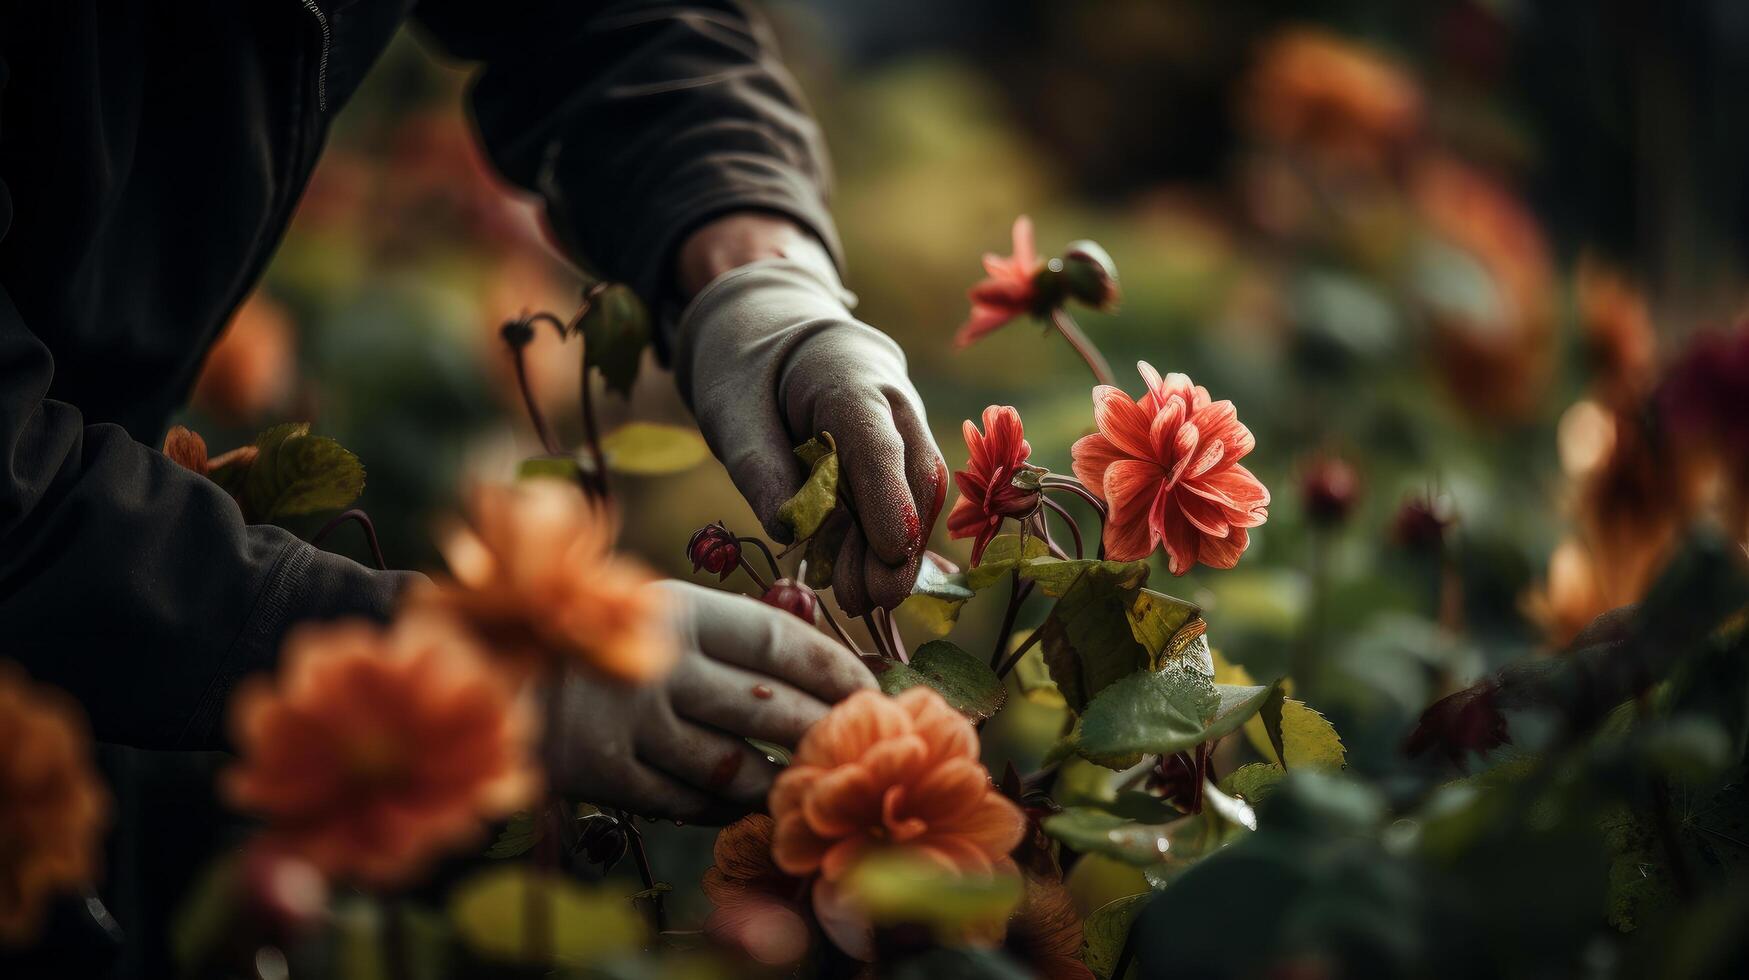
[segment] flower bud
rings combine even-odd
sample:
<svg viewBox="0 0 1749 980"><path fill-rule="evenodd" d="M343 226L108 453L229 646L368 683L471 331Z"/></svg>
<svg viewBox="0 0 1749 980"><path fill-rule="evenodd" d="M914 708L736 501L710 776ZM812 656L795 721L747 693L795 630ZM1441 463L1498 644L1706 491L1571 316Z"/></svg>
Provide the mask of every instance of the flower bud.
<svg viewBox="0 0 1749 980"><path fill-rule="evenodd" d="M243 855L241 867L242 892L248 908L273 936L282 938L300 935L312 928L325 915L329 894L327 882L319 871L305 859L268 846L258 844L248 848Z"/></svg>
<svg viewBox="0 0 1749 980"><path fill-rule="evenodd" d="M1052 260L1051 267L1060 269L1064 291L1067 296L1096 310L1109 311L1115 309L1120 298L1117 270L1108 253L1097 243L1088 239L1070 243L1060 259Z"/></svg>
<svg viewBox="0 0 1749 980"><path fill-rule="evenodd" d="M720 521L705 526L693 534L686 549L695 572L701 570L718 574L720 580L726 580L739 565L741 554L741 544L734 534Z"/></svg>
<svg viewBox="0 0 1749 980"><path fill-rule="evenodd" d="M1334 456L1321 456L1311 460L1301 473L1301 491L1305 512L1311 521L1320 525L1331 526L1343 523L1350 514L1359 492L1359 479L1352 466L1342 459Z"/></svg>
<svg viewBox="0 0 1749 980"><path fill-rule="evenodd" d="M1412 758L1430 751L1440 752L1457 768L1466 769L1470 754L1484 755L1493 749L1511 742L1508 723L1499 706L1499 683L1489 680L1450 695L1430 705L1422 714L1418 724L1405 741L1403 750Z"/></svg>
<svg viewBox="0 0 1749 980"><path fill-rule="evenodd" d="M793 579L784 578L778 580L770 586L761 598L762 602L787 612L811 624L815 621L815 615L818 601L814 592Z"/></svg>
<svg viewBox="0 0 1749 980"><path fill-rule="evenodd" d="M1446 532L1454 521L1443 503L1430 495L1414 495L1405 500L1393 520L1391 534L1398 545L1410 551L1423 552L1435 552L1444 547Z"/></svg>
<svg viewBox="0 0 1749 980"><path fill-rule="evenodd" d="M1029 517L1038 510L1042 499L1040 479L1047 472L1044 468L1022 463L1007 482L991 485L985 504L986 512L993 515L1021 519Z"/></svg>
<svg viewBox="0 0 1749 980"><path fill-rule="evenodd" d="M587 864L601 867L604 871L611 870L629 851L629 837L625 828L617 818L605 813L592 813L579 818L577 822L578 837L572 853L580 857Z"/></svg>

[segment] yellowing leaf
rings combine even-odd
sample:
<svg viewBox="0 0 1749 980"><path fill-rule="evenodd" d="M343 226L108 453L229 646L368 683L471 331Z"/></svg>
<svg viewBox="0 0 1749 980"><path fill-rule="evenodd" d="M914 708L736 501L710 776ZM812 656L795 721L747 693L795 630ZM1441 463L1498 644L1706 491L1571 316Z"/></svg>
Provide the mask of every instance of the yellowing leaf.
<svg viewBox="0 0 1749 980"><path fill-rule="evenodd" d="M239 501L248 521L261 522L347 507L361 494L365 480L365 470L357 458L331 438L309 435L309 423L285 423L260 433L255 444L258 454L241 475Z"/></svg>
<svg viewBox="0 0 1749 980"><path fill-rule="evenodd" d="M693 428L653 422L629 422L604 435L601 440L602 451L607 467L612 471L637 476L656 476L683 472L703 462L709 455L709 449L701 435Z"/></svg>
<svg viewBox="0 0 1749 980"><path fill-rule="evenodd" d="M561 876L552 875L518 864L498 866L469 878L450 895L449 916L460 937L475 951L497 960L518 963L535 963L529 912L545 907L548 915L547 948L551 964L586 966L620 954L634 953L642 944L647 930L627 895L603 889L587 888Z"/></svg>
<svg viewBox="0 0 1749 980"><path fill-rule="evenodd" d="M775 519L790 530L793 540L809 539L819 530L836 507L839 464L835 444L830 433L822 432L819 436L796 448L796 455L811 468L809 476L800 490L778 508Z"/></svg>

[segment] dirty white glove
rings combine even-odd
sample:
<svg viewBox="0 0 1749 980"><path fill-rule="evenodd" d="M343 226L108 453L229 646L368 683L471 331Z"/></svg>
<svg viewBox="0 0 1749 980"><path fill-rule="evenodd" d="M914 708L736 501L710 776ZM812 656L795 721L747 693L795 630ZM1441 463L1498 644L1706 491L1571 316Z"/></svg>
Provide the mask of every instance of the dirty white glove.
<svg viewBox="0 0 1749 980"><path fill-rule="evenodd" d="M772 537L787 544L789 532L774 519L778 507L799 489L808 474L792 448L825 430L832 434L839 450L841 485L861 523L847 534L834 565L834 596L847 613L859 615L876 605L889 609L908 595L946 491L946 466L928 428L922 402L909 379L904 354L890 337L855 318L847 304L850 299L821 251L819 255L759 260L725 272L702 289L682 314L675 339L675 374L709 444Z"/></svg>
<svg viewBox="0 0 1749 980"><path fill-rule="evenodd" d="M762 806L778 768L741 738L750 737L793 748L804 732L835 703L857 690L878 686L867 668L844 646L794 616L744 596L671 581L650 586L668 591L682 654L671 674L655 682L631 688L579 672L568 678L562 691L561 730L548 739L547 761L556 789L568 796L649 816L705 823L725 823Z"/></svg>

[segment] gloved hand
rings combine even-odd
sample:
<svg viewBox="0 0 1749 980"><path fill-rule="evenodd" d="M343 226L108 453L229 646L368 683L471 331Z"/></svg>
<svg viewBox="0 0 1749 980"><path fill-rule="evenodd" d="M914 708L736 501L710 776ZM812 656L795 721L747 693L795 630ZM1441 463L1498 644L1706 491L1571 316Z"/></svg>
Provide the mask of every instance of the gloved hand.
<svg viewBox="0 0 1749 980"><path fill-rule="evenodd" d="M867 668L848 649L798 618L744 596L671 581L650 586L668 591L682 654L673 671L662 680L631 688L577 672L566 679L561 694L561 731L547 739L547 765L556 789L572 797L649 816L705 823L726 823L763 804L778 769L742 739L742 735L793 748L804 732L836 702L859 690L878 686Z"/></svg>
<svg viewBox="0 0 1749 980"><path fill-rule="evenodd" d="M905 356L892 338L855 318L847 305L853 298L842 288L824 251L817 244L779 258L758 260L721 274L702 289L681 315L675 340L675 374L706 439L773 539L788 544L790 532L775 520L777 508L800 488L808 473L792 449L824 430L834 435L840 459L840 485L861 522L847 534L834 563L833 588L839 605L855 616L876 605L889 609L909 594L946 490L946 466L929 430L921 400L907 376Z"/></svg>

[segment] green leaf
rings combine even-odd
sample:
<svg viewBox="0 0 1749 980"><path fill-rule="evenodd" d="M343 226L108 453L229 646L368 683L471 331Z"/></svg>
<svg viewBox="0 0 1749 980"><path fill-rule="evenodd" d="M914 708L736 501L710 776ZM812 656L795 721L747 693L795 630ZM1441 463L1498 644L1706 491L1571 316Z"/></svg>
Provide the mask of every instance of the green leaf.
<svg viewBox="0 0 1749 980"><path fill-rule="evenodd" d="M632 290L624 284L613 283L596 293L578 328L584 338L583 360L585 369L594 368L600 371L607 388L628 397L638 374L643 348L649 344L651 335L648 311Z"/></svg>
<svg viewBox="0 0 1749 980"><path fill-rule="evenodd" d="M1046 595L1057 597L1065 596L1072 588L1089 586L1117 591L1135 590L1146 582L1149 574L1149 567L1146 561L1122 562L1085 559L1067 560L1032 560L1019 566L1021 577L1034 581Z"/></svg>
<svg viewBox="0 0 1749 980"><path fill-rule="evenodd" d="M1214 673L1212 659L1203 635L1199 606L1146 588L1138 590L1136 597L1126 613L1134 637L1149 654L1149 669L1158 670L1176 662L1191 665L1206 676Z"/></svg>
<svg viewBox="0 0 1749 980"><path fill-rule="evenodd" d="M1077 750L1087 759L1098 762L1140 754L1170 754L1195 746L1206 739L1206 733L1221 705L1221 697L1209 679L1191 670L1169 670L1161 672L1138 671L1114 682L1089 703L1082 715L1076 735Z"/></svg>
<svg viewBox="0 0 1749 980"><path fill-rule="evenodd" d="M491 846L485 853L486 858L501 859L518 856L529 851L542 837L541 825L534 820L531 811L524 810L514 813Z"/></svg>
<svg viewBox="0 0 1749 980"><path fill-rule="evenodd" d="M821 527L837 505L839 462L834 441L829 432L823 432L795 450L796 455L810 467L810 474L801 489L777 509L776 519L791 532L793 541L812 537Z"/></svg>
<svg viewBox="0 0 1749 980"><path fill-rule="evenodd" d="M289 423L270 428L257 437L258 456L243 475L240 502L248 520L257 523L347 507L361 494L365 480L364 469L358 458L330 438L309 435L309 423Z"/></svg>
<svg viewBox="0 0 1749 980"><path fill-rule="evenodd" d="M1247 764L1229 774L1219 782L1219 788L1225 793L1255 805L1265 799L1285 774L1281 769L1272 763L1262 762Z"/></svg>
<svg viewBox="0 0 1749 980"><path fill-rule="evenodd" d="M1112 682L1148 667L1151 658L1134 636L1128 620L1128 611L1136 593L1131 579L1096 572L1079 577L1052 608L1040 628L1044 660L1068 705L1077 712L1084 711L1089 701Z"/></svg>
<svg viewBox="0 0 1749 980"><path fill-rule="evenodd" d="M1206 779L1203 794L1204 812L1210 814L1227 823L1252 831L1257 830L1257 823L1254 811L1247 802L1227 794Z"/></svg>
<svg viewBox="0 0 1749 980"><path fill-rule="evenodd" d="M1008 874L981 876L950 872L936 862L895 851L864 858L849 874L848 886L872 920L878 923L926 923L946 934L961 932L968 926L1003 922L1022 898L1022 881L1018 875Z"/></svg>
<svg viewBox="0 0 1749 980"><path fill-rule="evenodd" d="M1170 848L1166 824L1142 824L1092 807L1069 807L1044 819L1041 826L1049 836L1080 852L1101 854L1138 867L1155 864L1165 860Z"/></svg>
<svg viewBox="0 0 1749 980"><path fill-rule="evenodd" d="M1257 721L1246 724L1246 733L1254 748L1267 760L1279 765L1285 753L1288 771L1303 768L1317 770L1341 769L1345 763L1345 747L1333 726L1322 714L1296 699L1283 697L1280 701L1280 751L1275 748L1273 736L1269 729L1272 698L1266 699Z"/></svg>
<svg viewBox="0 0 1749 980"><path fill-rule="evenodd" d="M816 533L807 540L804 556L807 565L804 575L804 584L815 589L823 589L831 586L837 556L854 520L847 508L840 506L831 512ZM953 611L957 617L957 606Z"/></svg>
<svg viewBox="0 0 1749 980"><path fill-rule="evenodd" d="M529 911L545 907L549 922L547 945L551 964L586 966L614 956L636 952L644 942L646 931L641 917L623 892L584 887L563 876L550 875L519 863L498 865L465 881L450 895L449 916L462 940L477 952L498 960L516 963L535 963Z"/></svg>
<svg viewBox="0 0 1749 980"><path fill-rule="evenodd" d="M890 696L912 687L926 685L941 694L947 703L976 722L993 716L1001 707L1006 697L1006 689L986 663L948 641L936 640L923 645L912 655L910 664L893 662L878 678L882 690Z"/></svg>
<svg viewBox="0 0 1749 980"><path fill-rule="evenodd" d="M942 636L951 630L965 602L976 594L966 586L966 576L962 573L948 573L927 556L920 563L918 577L911 594L897 607L909 620L937 637Z"/></svg>
<svg viewBox="0 0 1749 980"><path fill-rule="evenodd" d="M660 423L635 421L624 424L601 437L601 447L607 468L612 471L637 476L655 476L679 473L695 467L709 457L709 450L702 436L693 428Z"/></svg>
<svg viewBox="0 0 1749 980"><path fill-rule="evenodd" d="M1220 738L1238 729L1255 716L1279 688L1279 682L1273 685L1243 685L1215 684L1221 702L1215 717L1204 734L1204 741Z"/></svg>
<svg viewBox="0 0 1749 980"><path fill-rule="evenodd" d="M980 564L969 569L965 572L967 585L975 591L981 591L995 584L1020 564L1047 558L1049 554L1048 546L1042 537L1029 534L1024 536L1024 548L1022 535L1010 533L996 536L985 548Z"/></svg>
<svg viewBox="0 0 1749 980"><path fill-rule="evenodd" d="M1120 980L1112 975L1125 942L1139 912L1152 896L1152 892L1145 892L1118 899L1101 906L1088 915L1083 924L1082 960L1097 977Z"/></svg>
<svg viewBox="0 0 1749 980"><path fill-rule="evenodd" d="M1022 695L1030 702L1046 707L1059 708L1067 707L1061 691L1051 676L1043 658L1042 648L1036 644L1016 664L1011 674ZM1009 644L1010 652L1027 638L1030 634L1016 633Z"/></svg>

